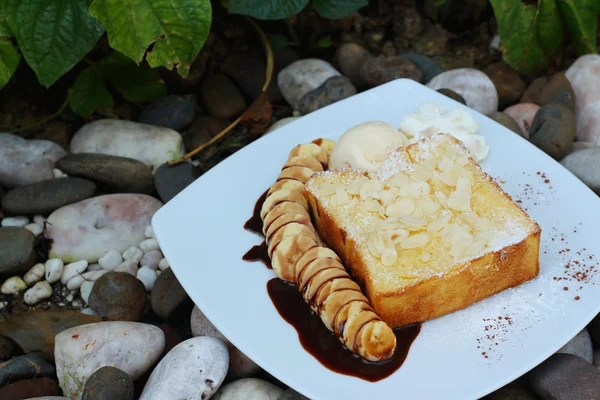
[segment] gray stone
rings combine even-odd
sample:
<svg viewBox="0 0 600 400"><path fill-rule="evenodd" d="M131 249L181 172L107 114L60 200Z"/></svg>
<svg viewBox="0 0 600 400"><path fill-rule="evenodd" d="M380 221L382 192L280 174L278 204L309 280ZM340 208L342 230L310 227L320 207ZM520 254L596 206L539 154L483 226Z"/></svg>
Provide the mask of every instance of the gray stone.
<svg viewBox="0 0 600 400"><path fill-rule="evenodd" d="M85 385L82 396L82 400L133 400L134 396L134 385L133 381L129 375L120 369L110 366L104 366L95 371L89 378Z"/></svg>
<svg viewBox="0 0 600 400"><path fill-rule="evenodd" d="M526 88L518 73L505 63L503 62L499 62L488 65L484 71L489 77L495 85L498 94L499 104L499 109L503 109L518 102L525 91Z"/></svg>
<svg viewBox="0 0 600 400"><path fill-rule="evenodd" d="M560 72L552 76L552 77L544 87L538 92L534 94L533 98L534 102L542 106L551 103L561 103L567 105L571 110L575 110L575 95L573 89L569 80L565 77L564 73Z"/></svg>
<svg viewBox="0 0 600 400"><path fill-rule="evenodd" d="M302 97L299 104L299 111L305 115L331 104L356 94L356 89L350 80L350 79L344 76L338 76L327 79L321 86Z"/></svg>
<svg viewBox="0 0 600 400"><path fill-rule="evenodd" d="M371 54L364 48L358 44L354 43L343 43L338 49L336 53L337 62L341 72L344 76L348 77L353 84L359 89L365 89L368 85L360 76L360 69L365 60L371 57Z"/></svg>
<svg viewBox="0 0 600 400"><path fill-rule="evenodd" d="M35 236L27 229L19 227L0 227L0 276L9 276L26 273L35 262L37 257L34 250Z"/></svg>
<svg viewBox="0 0 600 400"><path fill-rule="evenodd" d="M244 378L225 384L213 398L213 400L242 400L251 399L272 400L276 400L285 392L280 387L262 379L254 378Z"/></svg>
<svg viewBox="0 0 600 400"><path fill-rule="evenodd" d="M282 94L285 99L295 110L299 110L300 100L308 93L319 87L327 80L332 77L341 75L331 64L319 59L310 58L308 59L302 59L294 62L282 69L277 76L277 82Z"/></svg>
<svg viewBox="0 0 600 400"><path fill-rule="evenodd" d="M207 142L223 130L230 125L231 121L210 116L198 116L189 129L182 133L182 135L186 149L190 151ZM199 156L200 159L206 160L215 155L218 150L218 146L210 146L203 151Z"/></svg>
<svg viewBox="0 0 600 400"><path fill-rule="evenodd" d="M552 400L591 399L600 399L600 371L592 364L579 357L569 354L558 353L551 356L545 361L525 376L532 391L543 399Z"/></svg>
<svg viewBox="0 0 600 400"><path fill-rule="evenodd" d="M522 131L519 125L513 118L506 114L502 112L494 112L490 114L489 113L488 117L502 125L508 129L521 136L522 136Z"/></svg>
<svg viewBox="0 0 600 400"><path fill-rule="evenodd" d="M31 353L33 354L22 355L11 359L5 362L0 364L0 387L20 380L45 377L54 377L56 373L55 367L48 363L37 354Z"/></svg>
<svg viewBox="0 0 600 400"><path fill-rule="evenodd" d="M595 344L600 346L600 314L599 314L588 324L587 328Z"/></svg>
<svg viewBox="0 0 600 400"><path fill-rule="evenodd" d="M423 79L423 73L410 59L399 56L386 57L380 56L370 58L365 61L361 67L360 74L361 78L367 83L369 87L375 87L394 80L402 78L406 78L421 82Z"/></svg>
<svg viewBox="0 0 600 400"><path fill-rule="evenodd" d="M189 163L183 163L175 166L162 165L156 170L154 178L155 187L162 201L166 203L198 178L202 174L199 168Z"/></svg>
<svg viewBox="0 0 600 400"><path fill-rule="evenodd" d="M576 135L576 122L574 114L568 106L558 103L551 103L541 107L535 115L529 133L530 141L556 160L561 160L570 150Z"/></svg>
<svg viewBox="0 0 600 400"><path fill-rule="evenodd" d="M160 274L155 283L150 295L150 305L155 314L165 320L169 319L173 313L179 309L189 298L187 294L177 279L171 268L168 268Z"/></svg>
<svg viewBox="0 0 600 400"><path fill-rule="evenodd" d="M459 94L452 90L447 88L442 88L437 90L437 92L442 94L466 106L466 102L464 98Z"/></svg>
<svg viewBox="0 0 600 400"><path fill-rule="evenodd" d="M600 147L599 145L594 143L576 141L572 143L571 152L575 152L583 149L594 148Z"/></svg>
<svg viewBox="0 0 600 400"><path fill-rule="evenodd" d="M246 108L246 101L240 92L230 78L223 74L215 74L206 79L202 84L200 90L202 103L206 110L212 115L218 118L231 118L240 115Z"/></svg>
<svg viewBox="0 0 600 400"><path fill-rule="evenodd" d="M12 339L8 337L0 335L0 362L2 362L12 358L13 357L21 355L24 353L18 344Z"/></svg>
<svg viewBox="0 0 600 400"><path fill-rule="evenodd" d="M406 52L399 55L402 57L408 58L411 61L423 72L423 76L422 80L425 84L436 76L446 71L445 69L438 64L431 58L416 52Z"/></svg>
<svg viewBox="0 0 600 400"><path fill-rule="evenodd" d="M600 147L580 150L570 154L560 161L561 164L577 177L591 189L600 195Z"/></svg>
<svg viewBox="0 0 600 400"><path fill-rule="evenodd" d="M277 400L311 400L306 397L302 395L294 390L290 388L291 389L288 389L279 396Z"/></svg>
<svg viewBox="0 0 600 400"><path fill-rule="evenodd" d="M142 282L135 277L125 272L108 272L99 278L94 284L90 293L88 301L89 307L96 311L103 320L124 321L131 321L136 322L141 320L147 310L148 298L145 287Z"/></svg>
<svg viewBox="0 0 600 400"><path fill-rule="evenodd" d="M591 363L593 362L593 349L592 340L590 334L587 329L583 329L572 339L560 349L556 353L565 353L574 355L582 358L587 361Z"/></svg>
<svg viewBox="0 0 600 400"><path fill-rule="evenodd" d="M151 125L169 128L178 131L182 130L191 124L196 115L196 108L194 102L185 96L173 95L168 95L151 103L142 110L139 117L139 122Z"/></svg>
<svg viewBox="0 0 600 400"><path fill-rule="evenodd" d="M538 400L538 397L524 387L513 384L509 384L486 396L480 400Z"/></svg>
<svg viewBox="0 0 600 400"><path fill-rule="evenodd" d="M98 184L118 192L135 193L142 193L149 194L154 190L152 169L142 162L132 158L93 153L79 153L77 154L70 154L56 162L57 169L58 168L69 176L76 176L92 180Z"/></svg>
<svg viewBox="0 0 600 400"><path fill-rule="evenodd" d="M67 154L63 148L53 142L46 140L26 140L16 135L5 133L0 133L0 185L8 188L12 188L29 184L35 183L54 178L53 170L55 162Z"/></svg>
<svg viewBox="0 0 600 400"><path fill-rule="evenodd" d="M85 179L70 177L54 179L19 187L10 191L3 197L1 203L3 209L14 214L21 215L47 214L52 212L61 207L71 204L93 197L96 191L96 185L91 181Z"/></svg>

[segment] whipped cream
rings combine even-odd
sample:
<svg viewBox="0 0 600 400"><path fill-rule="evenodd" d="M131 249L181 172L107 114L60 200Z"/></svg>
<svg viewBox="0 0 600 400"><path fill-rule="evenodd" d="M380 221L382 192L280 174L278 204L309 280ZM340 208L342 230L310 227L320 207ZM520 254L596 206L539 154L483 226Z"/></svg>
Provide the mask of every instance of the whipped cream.
<svg viewBox="0 0 600 400"><path fill-rule="evenodd" d="M484 138L479 133L479 126L469 113L463 110L458 108L448 112L439 105L434 103L427 102L420 105L414 114L407 115L400 121L399 130L405 134L409 139L411 144L423 138L438 133L445 133L450 135L461 141L477 161L483 160L489 154L489 147L485 142Z"/></svg>

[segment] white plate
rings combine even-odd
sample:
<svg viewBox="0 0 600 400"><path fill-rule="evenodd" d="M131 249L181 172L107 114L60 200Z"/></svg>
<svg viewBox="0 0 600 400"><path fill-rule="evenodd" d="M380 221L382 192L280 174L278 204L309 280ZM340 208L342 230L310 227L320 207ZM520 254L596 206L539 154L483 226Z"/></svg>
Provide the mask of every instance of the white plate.
<svg viewBox="0 0 600 400"><path fill-rule="evenodd" d="M210 170L159 210L153 218L153 228L162 249L176 275L191 298L222 333L237 347L273 376L313 400L381 398L458 399L477 399L514 380L550 356L581 330L600 310L600 276L592 269L599 255L600 200L595 194L559 164L524 139L484 116L465 107L476 120L491 150L482 165L529 213L542 227L540 274L535 280L491 297L465 309L424 324L402 367L390 377L374 383L330 371L303 349L294 328L280 317L266 292L266 282L275 276L259 262L251 263L241 260L246 251L260 242L259 237L243 229L244 222L251 216L256 199L273 183L293 146L322 137L336 139L351 126L370 120L382 120L397 127L403 115L414 112L419 104L430 100L451 109L462 105L411 80L397 80L339 102L303 117L248 145ZM569 276L577 272L586 273L581 282Z"/></svg>

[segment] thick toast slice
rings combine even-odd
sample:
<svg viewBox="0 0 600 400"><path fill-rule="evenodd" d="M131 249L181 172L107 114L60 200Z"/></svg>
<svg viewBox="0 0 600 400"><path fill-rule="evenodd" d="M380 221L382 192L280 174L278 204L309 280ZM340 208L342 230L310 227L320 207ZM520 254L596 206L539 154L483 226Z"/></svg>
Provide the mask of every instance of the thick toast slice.
<svg viewBox="0 0 600 400"><path fill-rule="evenodd" d="M334 249L360 286L377 314L392 328L425 321L459 310L496 293L535 278L539 271L539 245L541 229L480 167L460 142L447 134L437 134L395 152L378 171L371 174L351 169L332 170L317 173L307 181L306 186L311 212L318 231L326 243Z"/></svg>

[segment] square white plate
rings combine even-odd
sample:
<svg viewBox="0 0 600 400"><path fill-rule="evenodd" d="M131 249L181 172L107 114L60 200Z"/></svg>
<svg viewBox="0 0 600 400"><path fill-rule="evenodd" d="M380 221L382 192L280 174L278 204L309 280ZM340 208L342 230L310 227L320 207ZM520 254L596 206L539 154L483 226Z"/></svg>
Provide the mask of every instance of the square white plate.
<svg viewBox="0 0 600 400"><path fill-rule="evenodd" d="M477 399L517 378L550 356L581 330L600 310L600 277L594 269L600 252L600 198L562 166L527 141L481 114L411 80L397 80L344 100L305 116L250 144L208 171L156 213L152 223L157 239L175 274L191 298L222 333L238 348L276 378L313 400L382 398L425 399ZM481 166L542 226L540 273L535 280L488 298L465 309L424 324L402 367L390 377L374 383L330 371L303 349L294 328L281 318L267 294L266 283L276 275L258 262L252 263L241 260L246 251L261 241L259 237L243 229L259 196L275 181L293 146L322 137L336 139L351 126L370 120L381 120L397 127L403 115L414 112L419 104L428 101L436 102L448 109L463 107L476 119L491 151Z"/></svg>

